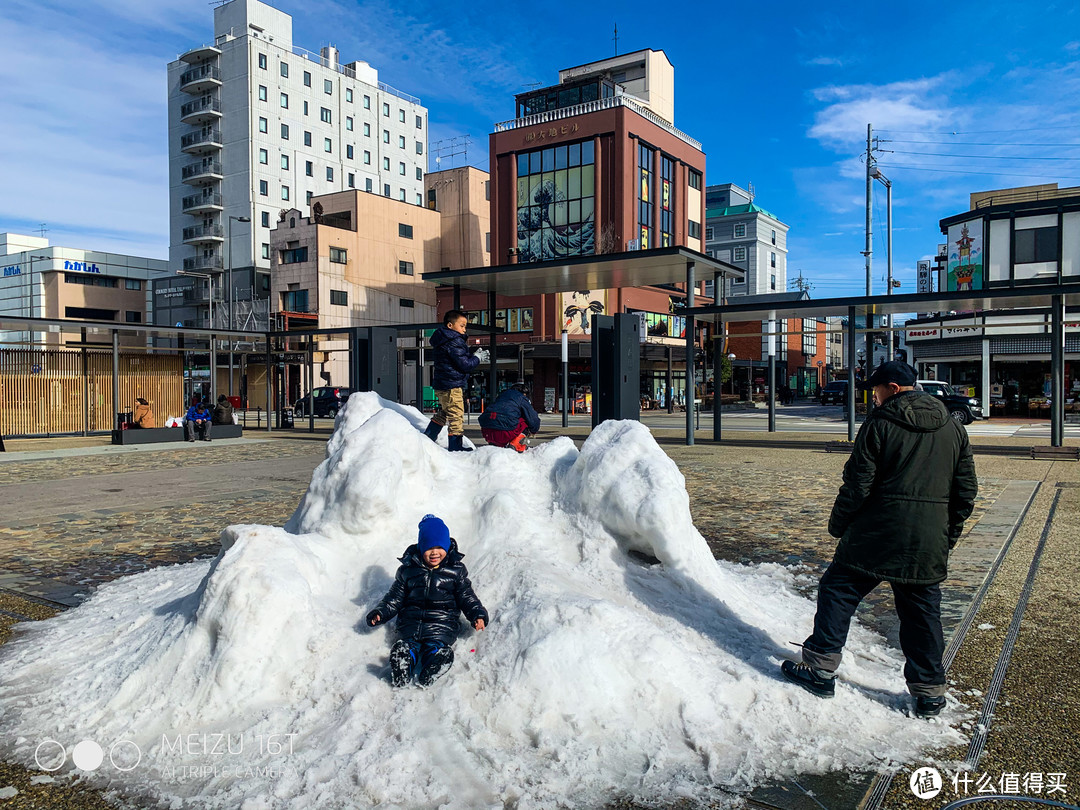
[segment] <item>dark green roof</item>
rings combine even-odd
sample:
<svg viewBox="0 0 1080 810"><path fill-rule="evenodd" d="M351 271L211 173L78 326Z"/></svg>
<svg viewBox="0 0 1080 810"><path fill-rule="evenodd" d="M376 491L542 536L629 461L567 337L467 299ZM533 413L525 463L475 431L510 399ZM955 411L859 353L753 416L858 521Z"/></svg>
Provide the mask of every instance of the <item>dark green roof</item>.
<svg viewBox="0 0 1080 810"><path fill-rule="evenodd" d="M710 218L744 214L757 213L763 214L779 222L781 222L777 216L766 210L752 203L747 205L731 206L723 208L707 208L706 213L706 219Z"/></svg>

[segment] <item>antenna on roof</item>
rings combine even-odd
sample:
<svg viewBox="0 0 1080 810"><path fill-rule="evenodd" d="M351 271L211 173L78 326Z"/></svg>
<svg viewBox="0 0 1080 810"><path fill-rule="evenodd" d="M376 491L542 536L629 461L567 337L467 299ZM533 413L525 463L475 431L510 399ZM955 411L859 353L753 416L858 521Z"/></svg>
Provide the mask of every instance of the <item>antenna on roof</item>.
<svg viewBox="0 0 1080 810"><path fill-rule="evenodd" d="M44 238L49 229L46 227L46 223L39 223L39 227L38 229L41 237Z"/></svg>
<svg viewBox="0 0 1080 810"><path fill-rule="evenodd" d="M750 204L753 204L756 192L755 191L753 183L749 181L748 186L748 195L750 200Z"/></svg>
<svg viewBox="0 0 1080 810"><path fill-rule="evenodd" d="M617 56L618 54L618 35L617 22L614 27L614 38L613 36L614 44L614 55Z"/></svg>

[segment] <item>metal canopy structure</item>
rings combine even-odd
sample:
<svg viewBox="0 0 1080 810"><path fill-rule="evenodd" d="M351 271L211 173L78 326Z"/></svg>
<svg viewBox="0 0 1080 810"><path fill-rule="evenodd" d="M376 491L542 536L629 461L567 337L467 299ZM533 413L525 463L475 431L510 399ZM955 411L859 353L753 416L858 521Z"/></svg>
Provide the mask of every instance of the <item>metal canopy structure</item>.
<svg viewBox="0 0 1080 810"><path fill-rule="evenodd" d="M249 342L264 338L266 333L223 329L207 329L148 324L120 323L108 321L86 321L82 320L0 316L0 331L14 331L44 333L68 333L85 329L88 334L114 334L159 338L182 338L196 340L239 340Z"/></svg>
<svg viewBox="0 0 1080 810"><path fill-rule="evenodd" d="M535 262L424 273L422 277L425 281L510 296L538 295L579 290L593 290L661 285L686 281L687 264L693 263L699 272L711 273L730 278L744 278L744 270L683 246L620 253L571 257L555 261Z"/></svg>
<svg viewBox="0 0 1080 810"><path fill-rule="evenodd" d="M558 261L535 262L425 273L423 280L454 287L454 307L459 308L459 290L463 288L487 293L489 322L494 323L496 294L512 296L537 295L584 290L655 286L685 282L687 307L694 306L695 278L744 279L745 271L738 267L682 246L566 258ZM686 358L687 380L694 380L694 339L693 316L688 315L686 334ZM686 412L687 444L694 444L693 421L693 396ZM495 366L492 362L489 385L492 391L496 389ZM563 426L567 424L567 401L563 397ZM495 353L495 338L493 334L490 339L490 348L493 358ZM563 374L566 379L566 352L563 348Z"/></svg>
<svg viewBox="0 0 1080 810"><path fill-rule="evenodd" d="M1080 282L993 288L976 291L958 291L792 301L778 301L774 308L759 301L749 304L736 303L688 309L686 317L717 322L768 320L771 346L778 331L774 322L793 318L838 316L847 317L848 349L848 439L853 441L855 434L855 399L856 331L875 331L871 329L856 330L855 323L858 316L920 312L963 312L1039 308L1049 309L1051 313L1051 446L1062 447L1064 435L1064 318L1066 306L1080 306ZM720 407L714 404L714 438L719 439ZM770 414L774 399L775 375L770 374L769 388ZM989 362L987 358L984 362L984 373L989 373ZM770 416L770 431L774 427Z"/></svg>

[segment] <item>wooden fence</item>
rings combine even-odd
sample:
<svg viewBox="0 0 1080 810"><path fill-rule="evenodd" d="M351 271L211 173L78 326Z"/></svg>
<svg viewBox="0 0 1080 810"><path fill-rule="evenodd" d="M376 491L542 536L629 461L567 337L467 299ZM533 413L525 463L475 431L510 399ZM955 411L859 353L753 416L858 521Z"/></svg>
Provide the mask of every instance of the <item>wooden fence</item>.
<svg viewBox="0 0 1080 810"><path fill-rule="evenodd" d="M119 359L119 408L113 405L112 351L65 349L0 349L0 434L9 437L102 432L113 430L116 412L133 410L136 396L149 401L159 427L168 416L183 416L183 365L180 355L121 352Z"/></svg>

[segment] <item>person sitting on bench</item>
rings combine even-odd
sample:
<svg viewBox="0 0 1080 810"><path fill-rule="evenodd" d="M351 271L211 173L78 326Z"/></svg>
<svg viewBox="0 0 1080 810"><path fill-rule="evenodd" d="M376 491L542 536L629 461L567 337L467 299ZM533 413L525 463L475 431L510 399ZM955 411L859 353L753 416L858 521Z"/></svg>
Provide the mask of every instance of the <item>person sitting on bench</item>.
<svg viewBox="0 0 1080 810"><path fill-rule="evenodd" d="M155 428L156 426L154 415L148 402L143 398L137 397L133 413L132 426L136 428Z"/></svg>
<svg viewBox="0 0 1080 810"><path fill-rule="evenodd" d="M202 402L190 407L185 417L187 442L194 442L196 431L199 435L199 438L205 441L211 441L211 415Z"/></svg>

